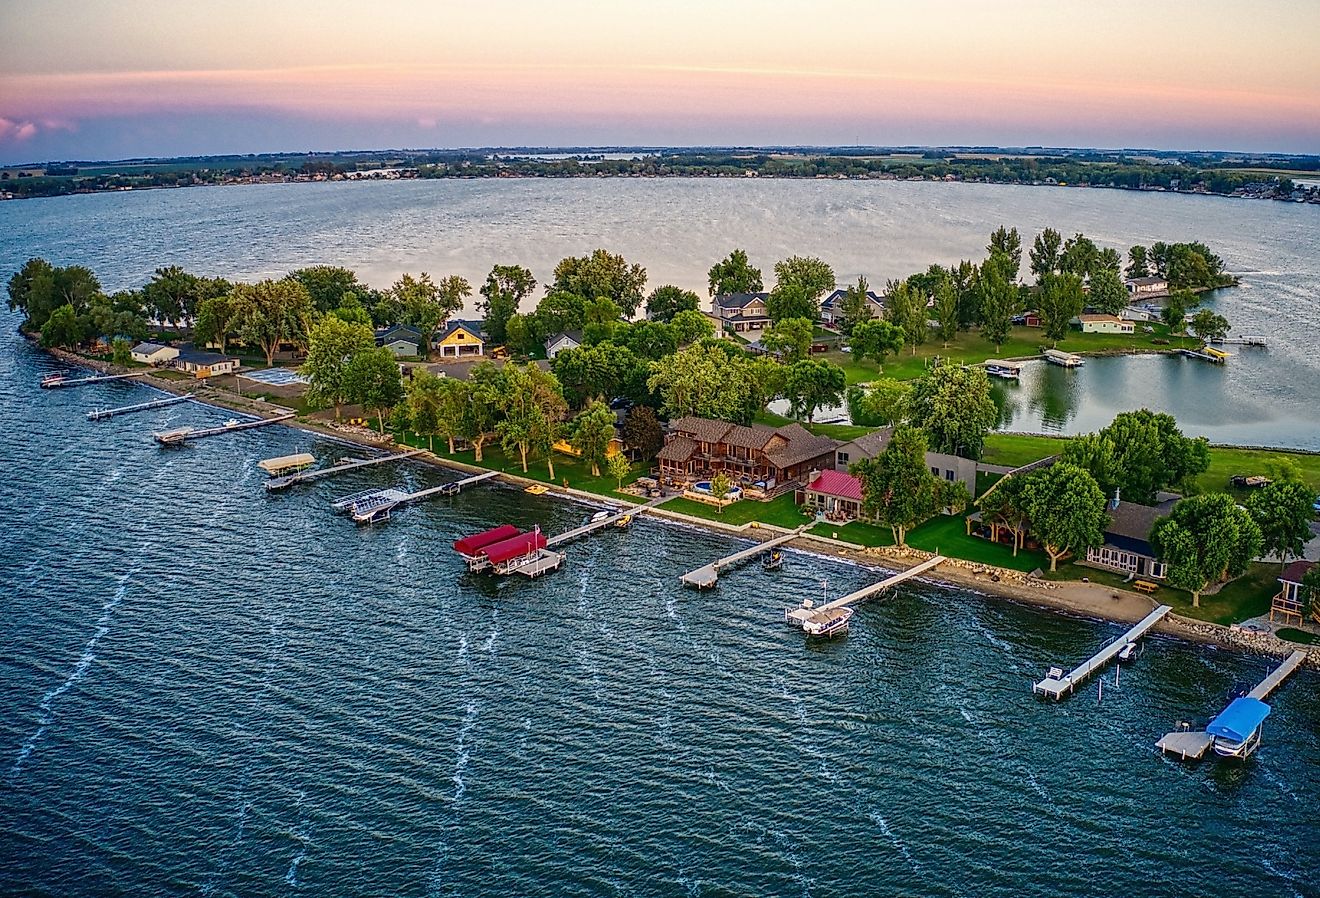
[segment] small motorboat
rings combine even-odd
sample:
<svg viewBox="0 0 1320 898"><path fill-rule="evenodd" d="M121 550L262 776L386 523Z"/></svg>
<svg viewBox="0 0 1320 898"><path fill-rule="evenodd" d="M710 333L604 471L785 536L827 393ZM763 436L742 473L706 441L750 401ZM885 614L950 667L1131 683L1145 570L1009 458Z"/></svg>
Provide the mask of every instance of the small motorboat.
<svg viewBox="0 0 1320 898"><path fill-rule="evenodd" d="M807 635L829 638L839 634L848 632L849 622L854 613L854 608L845 606L825 611L821 611L803 623L803 629Z"/></svg>
<svg viewBox="0 0 1320 898"><path fill-rule="evenodd" d="M768 571L774 571L782 568L783 562L783 558L782 553L776 550L771 551L763 554L761 561L763 570Z"/></svg>
<svg viewBox="0 0 1320 898"><path fill-rule="evenodd" d="M1118 660L1122 662L1126 662L1135 658L1137 651L1137 643L1133 640L1124 645L1117 655Z"/></svg>
<svg viewBox="0 0 1320 898"><path fill-rule="evenodd" d="M624 517L620 518L614 522L615 528L622 530L627 529L631 524L633 519L633 515L625 515Z"/></svg>
<svg viewBox="0 0 1320 898"><path fill-rule="evenodd" d="M611 512L604 510L597 512L591 516L588 523L593 524L599 523L607 519L611 516Z"/></svg>
<svg viewBox="0 0 1320 898"><path fill-rule="evenodd" d="M51 374L43 377L40 383L41 388L50 388L55 387L63 383L67 375L59 374Z"/></svg>
<svg viewBox="0 0 1320 898"><path fill-rule="evenodd" d="M241 423L238 419L234 418L230 418L224 422L223 426L227 428L232 428L237 426Z"/></svg>

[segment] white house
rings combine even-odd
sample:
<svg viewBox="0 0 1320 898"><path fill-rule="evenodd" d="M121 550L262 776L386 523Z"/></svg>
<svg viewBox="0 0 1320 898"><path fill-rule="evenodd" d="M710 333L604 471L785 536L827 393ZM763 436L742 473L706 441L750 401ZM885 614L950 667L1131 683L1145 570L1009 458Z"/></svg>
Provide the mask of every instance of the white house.
<svg viewBox="0 0 1320 898"><path fill-rule="evenodd" d="M1135 325L1133 321L1123 319L1113 315L1103 314L1083 314L1074 319L1079 323L1083 333L1131 334L1135 333Z"/></svg>
<svg viewBox="0 0 1320 898"><path fill-rule="evenodd" d="M712 302L712 313L719 321L724 330L740 333L768 329L773 323L767 312L766 301L770 294L763 292L757 293L738 293L717 295Z"/></svg>
<svg viewBox="0 0 1320 898"><path fill-rule="evenodd" d="M566 331L557 333L546 340L544 344L547 358L552 359L556 357L559 352L569 349L579 348L582 344L582 331Z"/></svg>
<svg viewBox="0 0 1320 898"><path fill-rule="evenodd" d="M1166 279L1158 276L1149 276L1125 279L1125 284L1132 298L1148 298L1168 295L1169 285Z"/></svg>
<svg viewBox="0 0 1320 898"><path fill-rule="evenodd" d="M142 342L131 348L131 356L134 361L157 366L165 365L178 357L180 353L178 348L150 342Z"/></svg>

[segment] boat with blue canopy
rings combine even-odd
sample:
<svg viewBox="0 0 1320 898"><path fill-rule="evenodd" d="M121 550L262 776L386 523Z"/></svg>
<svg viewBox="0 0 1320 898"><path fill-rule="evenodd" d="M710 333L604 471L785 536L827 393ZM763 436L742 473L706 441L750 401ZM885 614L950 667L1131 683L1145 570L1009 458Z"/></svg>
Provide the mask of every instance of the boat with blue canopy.
<svg viewBox="0 0 1320 898"><path fill-rule="evenodd" d="M1206 733L1213 738L1212 746L1216 754L1225 757L1246 758L1259 746L1261 739L1261 729L1263 722L1270 713L1270 706L1258 699L1247 696L1237 698L1206 727Z"/></svg>

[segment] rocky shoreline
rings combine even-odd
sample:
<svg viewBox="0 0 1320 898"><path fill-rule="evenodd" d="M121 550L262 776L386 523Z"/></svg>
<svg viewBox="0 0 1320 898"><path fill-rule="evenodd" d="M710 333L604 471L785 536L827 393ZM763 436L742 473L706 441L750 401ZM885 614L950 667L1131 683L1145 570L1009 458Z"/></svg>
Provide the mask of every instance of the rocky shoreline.
<svg viewBox="0 0 1320 898"><path fill-rule="evenodd" d="M1077 617L1127 623L1136 622L1157 604L1148 596L1096 584L1043 580L1018 571L952 558L925 576L931 581ZM1171 613L1156 627L1156 633L1268 657L1285 657L1297 649L1309 652L1305 665L1320 670L1320 651L1264 633L1255 633ZM849 563L903 570L929 558L931 554L909 548L865 548L807 533L794 542ZM244 397L213 387L171 380L146 371L140 381L170 394L195 396L196 400L221 408L269 418L288 413L289 409L259 399ZM662 505L649 514L711 531L753 539L770 538L785 531L775 526L755 523L738 526L668 511ZM333 426L295 417L285 425L340 441L381 449L393 444L369 429L347 425ZM519 486L534 485L550 486L549 494L574 501L618 504L616 498L548 484L501 471L498 478ZM425 451L413 459L443 469L479 474L487 469ZM65 362L107 373L125 373L123 368L58 349L45 350Z"/></svg>

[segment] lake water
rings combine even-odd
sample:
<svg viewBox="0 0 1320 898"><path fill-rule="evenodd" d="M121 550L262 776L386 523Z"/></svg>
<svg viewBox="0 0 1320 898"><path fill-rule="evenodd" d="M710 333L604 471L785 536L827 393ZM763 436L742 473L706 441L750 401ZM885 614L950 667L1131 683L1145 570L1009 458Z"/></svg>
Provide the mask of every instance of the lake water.
<svg viewBox="0 0 1320 898"><path fill-rule="evenodd" d="M578 524L591 509L490 485L404 510L383 528L359 529L330 511L330 499L368 486L437 484L448 475L419 465L376 468L267 498L257 460L306 449L329 461L355 450L298 431L267 427L167 452L152 443L153 428L221 422L228 413L188 403L94 425L83 412L155 395L133 383L41 392L37 380L60 366L13 335L16 316L0 313L0 447L8 485L0 494L0 895L802 895L1080 896L1174 891L1231 896L1315 895L1320 858L1320 676L1304 671L1276 695L1263 747L1248 764L1187 766L1161 758L1152 745L1176 720L1207 720L1235 684L1253 682L1269 668L1264 660L1157 638L1098 703L1094 684L1061 705L1033 699L1028 684L1051 664L1081 660L1122 628L1026 609L971 593L916 583L859 609L849 637L821 644L782 624L782 610L828 585L832 596L872 581L880 573L793 552L784 571L732 570L711 593L684 591L677 576L742 544L730 538L647 520L570 545L565 569L534 582L468 576L449 548L453 538L506 521L556 532Z"/></svg>
<svg viewBox="0 0 1320 898"><path fill-rule="evenodd" d="M1013 394L1008 429L1053 432L1082 432L1108 422L1114 410L1144 406L1176 413L1188 432L1217 440L1320 450L1320 208L1308 205L1124 191L911 182L678 179L533 179L272 185L99 194L0 204L0 270L7 274L32 255L93 266L111 290L141 283L162 263L240 279L276 275L307 264L328 263L354 267L367 282L384 287L404 271L464 275L477 286L494 263L524 263L544 282L560 258L604 246L648 267L651 286L672 282L706 295L706 270L733 247L744 247L769 276L774 261L795 253L818 255L832 263L841 283L864 273L874 285L927 267L983 257L988 233L1000 224L1016 226L1029 242L1045 226L1089 235L1103 247L1198 239L1219 253L1244 284L1211 297L1209 305L1230 319L1235 333L1263 333L1271 342L1268 351L1243 349L1223 368L1192 361L1096 362L1065 380L1051 374L1028 378Z"/></svg>

